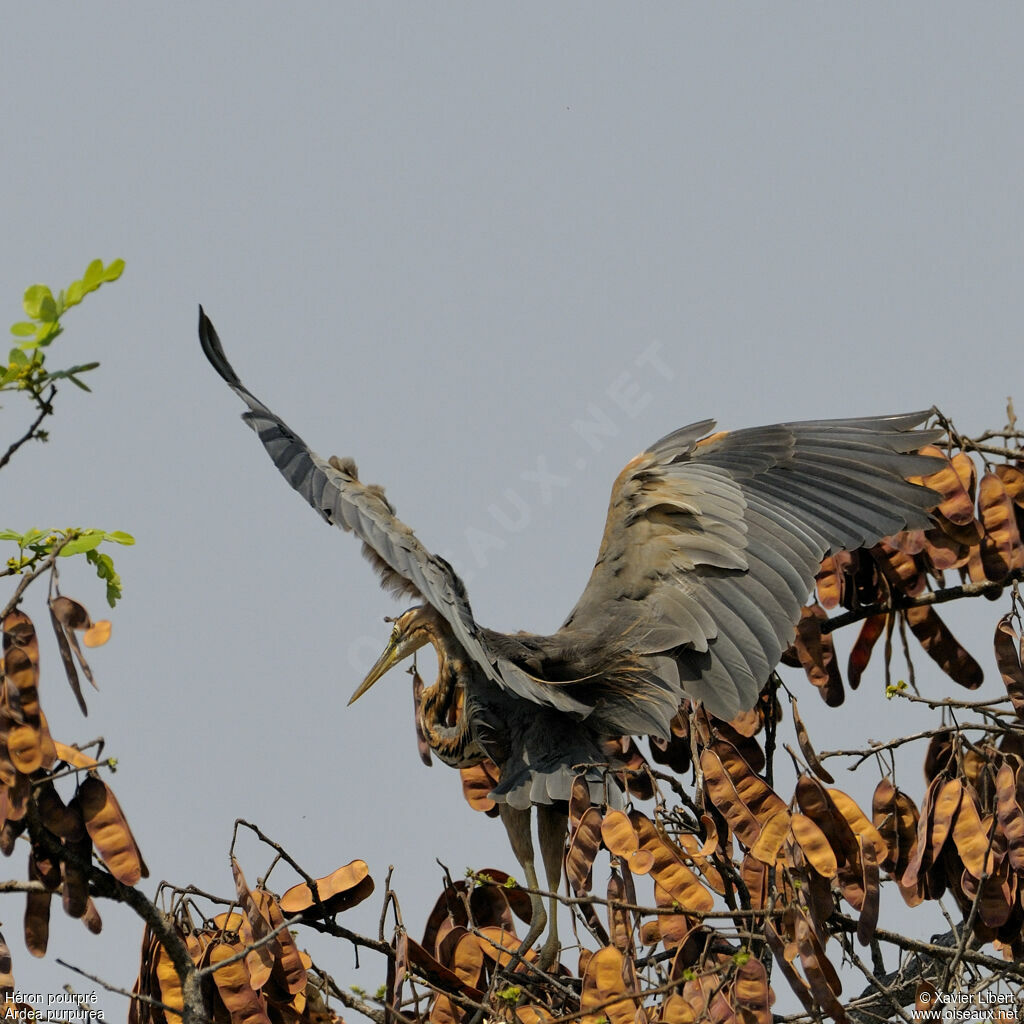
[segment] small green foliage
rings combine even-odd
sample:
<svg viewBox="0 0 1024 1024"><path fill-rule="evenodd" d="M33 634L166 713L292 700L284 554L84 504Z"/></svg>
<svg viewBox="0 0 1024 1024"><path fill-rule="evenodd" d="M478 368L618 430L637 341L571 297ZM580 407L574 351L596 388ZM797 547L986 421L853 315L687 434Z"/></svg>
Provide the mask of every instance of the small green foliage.
<svg viewBox="0 0 1024 1024"><path fill-rule="evenodd" d="M351 985L350 989L353 993L362 999L365 999L367 994L365 990L361 987L356 985Z"/></svg>
<svg viewBox="0 0 1024 1024"><path fill-rule="evenodd" d="M54 555L58 557L68 557L84 553L88 561L94 565L98 577L106 582L106 599L112 608L122 596L122 584L111 557L97 548L105 542L129 546L134 544L134 537L122 531L104 531L92 528L57 530L42 530L34 528L22 533L8 529L0 530L0 541L12 541L18 545L18 555L7 560L7 575L18 575L34 570L39 563Z"/></svg>
<svg viewBox="0 0 1024 1024"><path fill-rule="evenodd" d="M113 562L109 555L93 550L86 552L86 559L95 566L98 577L106 582L106 598L109 605L112 609L123 595L121 578L114 568Z"/></svg>
<svg viewBox="0 0 1024 1024"><path fill-rule="evenodd" d="M85 552L94 550L104 539L102 532L94 530L87 530L81 532L62 546L58 553L60 557L68 557Z"/></svg>
<svg viewBox="0 0 1024 1024"><path fill-rule="evenodd" d="M520 986L511 985L495 993L496 997L501 1001L514 1006L519 1000L523 991Z"/></svg>
<svg viewBox="0 0 1024 1024"><path fill-rule="evenodd" d="M29 287L24 294L23 307L26 313L31 319L45 324L57 321L59 314L57 304L50 289L44 285L38 284Z"/></svg>
<svg viewBox="0 0 1024 1024"><path fill-rule="evenodd" d="M387 993L387 989L386 985L382 985L375 991L374 999L379 1002L383 1002L386 998Z"/></svg>
<svg viewBox="0 0 1024 1024"><path fill-rule="evenodd" d="M697 975L696 971L691 968L686 968L688 969L684 969L681 976L684 981L693 981L697 979Z"/></svg>
<svg viewBox="0 0 1024 1024"><path fill-rule="evenodd" d="M887 685L885 692L886 699L889 700L907 690L908 686L907 682L901 679L894 684Z"/></svg>
<svg viewBox="0 0 1024 1024"><path fill-rule="evenodd" d="M741 967L751 959L751 953L749 949L744 949L734 955L732 959L737 967Z"/></svg>
<svg viewBox="0 0 1024 1024"><path fill-rule="evenodd" d="M23 308L28 320L14 323L9 330L19 343L10 350L6 368L0 367L0 390L26 390L38 401L44 389L53 381L65 379L87 392L89 387L79 379L80 375L96 368L99 362L82 363L60 370L48 370L45 365L45 350L62 331L61 318L67 310L81 302L85 295L120 277L126 264L120 258L105 266L99 258L90 263L82 279L74 282L55 296L47 285L35 284L26 289L23 298Z"/></svg>

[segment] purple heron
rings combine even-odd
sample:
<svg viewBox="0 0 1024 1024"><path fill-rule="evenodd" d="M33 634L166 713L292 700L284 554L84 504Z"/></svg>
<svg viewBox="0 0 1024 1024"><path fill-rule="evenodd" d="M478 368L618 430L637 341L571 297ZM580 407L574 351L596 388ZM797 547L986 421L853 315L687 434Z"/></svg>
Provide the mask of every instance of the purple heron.
<svg viewBox="0 0 1024 1024"><path fill-rule="evenodd" d="M725 721L752 707L790 641L820 563L827 553L869 545L900 530L925 526L939 495L905 478L934 471L937 460L913 453L941 432L916 429L932 412L790 423L712 434L713 420L699 421L672 432L632 459L615 480L596 565L579 601L560 628L550 635L497 633L476 623L462 580L448 562L427 550L395 513L380 487L361 483L352 459L322 458L244 386L227 360L212 324L200 308L199 337L210 364L249 408L242 419L255 431L281 474L326 521L356 534L386 589L418 603L395 620L386 649L351 699L357 699L395 664L430 643L438 657L438 681L423 692L418 719L433 751L451 766L469 766L489 757L499 768L501 780L492 793L530 889L539 889L531 833L531 807L538 807L538 836L550 891L559 888L567 801L577 766L585 766L594 801L605 793L603 740L628 735L666 737L683 698L701 702L709 713ZM520 950L525 952L540 935L548 918L541 897L533 895L533 922ZM553 900L550 931L539 958L548 967L559 953ZM462 710L452 725L454 704L461 695Z"/></svg>

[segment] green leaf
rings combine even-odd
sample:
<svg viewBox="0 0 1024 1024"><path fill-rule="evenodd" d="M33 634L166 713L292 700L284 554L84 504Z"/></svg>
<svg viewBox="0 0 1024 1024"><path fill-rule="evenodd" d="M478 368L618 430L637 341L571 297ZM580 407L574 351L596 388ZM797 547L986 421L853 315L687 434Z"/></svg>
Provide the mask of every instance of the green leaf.
<svg viewBox="0 0 1024 1024"><path fill-rule="evenodd" d="M69 308L81 302L85 294L85 290L82 280L71 282L67 290L66 299L66 307Z"/></svg>
<svg viewBox="0 0 1024 1024"><path fill-rule="evenodd" d="M55 371L49 374L50 379L56 379L70 377L73 375L93 370L99 366L99 362L94 361L90 363L73 366L63 370Z"/></svg>
<svg viewBox="0 0 1024 1024"><path fill-rule="evenodd" d="M87 552L87 560L96 566L97 574L101 579L109 580L115 575L113 566L113 562L109 555L95 551L91 551Z"/></svg>
<svg viewBox="0 0 1024 1024"><path fill-rule="evenodd" d="M63 546L59 553L61 557L67 557L84 552L90 551L98 546L103 540L103 534L97 531L84 534L72 540Z"/></svg>
<svg viewBox="0 0 1024 1024"><path fill-rule="evenodd" d="M114 570L112 559L107 555L94 550L86 552L86 559L96 567L97 575L107 583L106 592L107 601L110 607L114 607L117 601L123 596L120 576Z"/></svg>
<svg viewBox="0 0 1024 1024"><path fill-rule="evenodd" d="M6 540L15 541L20 543L22 536L19 532L9 529L2 529L0 532L0 540Z"/></svg>
<svg viewBox="0 0 1024 1024"><path fill-rule="evenodd" d="M77 378L76 373L87 371L94 368L100 364L93 363L74 367L64 370L55 371L46 375L46 380L66 379L80 388L88 392L92 392L90 388Z"/></svg>
<svg viewBox="0 0 1024 1024"><path fill-rule="evenodd" d="M27 366L30 362L30 358L19 348L13 348L9 354L9 363L21 367Z"/></svg>
<svg viewBox="0 0 1024 1024"><path fill-rule="evenodd" d="M104 533L104 540L111 541L126 546L130 546L135 544L135 538L131 535L122 531L113 531Z"/></svg>
<svg viewBox="0 0 1024 1024"><path fill-rule="evenodd" d="M85 292L92 291L99 287L102 282L103 274L104 270L102 260L96 258L88 266L83 276L83 287Z"/></svg>
<svg viewBox="0 0 1024 1024"><path fill-rule="evenodd" d="M55 320L57 315L57 306L51 291L46 285L36 284L28 288L24 294L23 307L26 313L31 319L48 322Z"/></svg>
<svg viewBox="0 0 1024 1024"><path fill-rule="evenodd" d="M125 261L122 259L116 259L104 269L102 277L104 282L111 282L117 280L121 275L125 266Z"/></svg>
<svg viewBox="0 0 1024 1024"><path fill-rule="evenodd" d="M63 329L58 320L52 320L41 323L37 328L34 342L26 343L22 343L22 347L33 347L46 346L56 337L61 333Z"/></svg>
<svg viewBox="0 0 1024 1024"><path fill-rule="evenodd" d="M37 329L37 324L22 321L12 325L10 329L11 334L20 337L24 337L33 336Z"/></svg>

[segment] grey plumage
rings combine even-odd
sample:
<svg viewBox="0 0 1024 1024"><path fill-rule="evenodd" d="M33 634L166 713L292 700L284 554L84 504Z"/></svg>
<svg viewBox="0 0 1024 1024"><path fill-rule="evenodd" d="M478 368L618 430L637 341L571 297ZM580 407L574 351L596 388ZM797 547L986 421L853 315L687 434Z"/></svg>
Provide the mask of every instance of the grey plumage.
<svg viewBox="0 0 1024 1024"><path fill-rule="evenodd" d="M673 431L631 461L615 481L599 557L585 591L559 630L548 636L497 633L477 625L463 583L446 560L429 552L396 514L380 488L360 482L352 459L323 459L243 385L227 360L213 326L200 311L200 339L210 363L249 407L243 418L258 435L281 474L328 522L355 533L390 590L421 600L438 611L467 656L487 680L517 698L567 714L598 736L643 733L665 737L682 696L701 700L711 713L726 720L750 706L790 640L820 562L827 553L872 543L902 529L924 526L937 495L905 480L934 470L934 460L910 453L939 436L939 430L915 430L931 413L787 423L711 435L715 422L707 419Z"/></svg>
<svg viewBox="0 0 1024 1024"><path fill-rule="evenodd" d="M326 521L357 534L387 588L424 604L398 619L388 649L357 692L357 697L398 660L429 641L439 652L439 678L429 701L431 747L452 765L488 756L498 764L502 780L492 795L509 809L505 821L518 856L526 856L522 819L512 811L567 798L574 765L603 759L602 740L631 733L669 738L670 723L684 697L700 700L711 714L726 720L752 707L792 636L821 560L831 552L868 545L902 529L924 527L939 495L905 479L937 470L940 461L913 453L941 432L917 429L931 411L891 416L787 423L716 434L711 419L674 430L629 462L615 481L597 561L581 598L560 628L550 635L496 633L477 624L462 582L448 562L428 551L396 514L380 488L361 483L352 460L323 459L244 386L228 362L211 322L200 309L199 338L210 363L248 407L242 418L257 434L280 473ZM447 722L459 687L465 700L461 725ZM600 771L590 770L592 793L597 795L602 783ZM546 850L545 863L556 864L555 852Z"/></svg>

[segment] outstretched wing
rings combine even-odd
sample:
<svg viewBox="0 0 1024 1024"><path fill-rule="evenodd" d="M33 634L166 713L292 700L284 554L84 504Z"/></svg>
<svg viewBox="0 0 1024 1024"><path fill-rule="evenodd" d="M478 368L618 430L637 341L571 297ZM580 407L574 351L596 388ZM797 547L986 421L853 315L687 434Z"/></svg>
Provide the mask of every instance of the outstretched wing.
<svg viewBox="0 0 1024 1024"><path fill-rule="evenodd" d="M937 460L911 453L942 433L912 429L927 419L931 411L887 417L789 423L704 436L715 426L709 419L674 431L631 461L615 481L598 560L583 595L561 629L564 634L629 637L632 652L659 658L659 672L674 661L681 689L726 721L750 707L788 645L822 559L831 552L868 545L903 529L924 526L940 496L905 479L937 470Z"/></svg>
<svg viewBox="0 0 1024 1024"><path fill-rule="evenodd" d="M381 574L383 586L397 593L404 593L429 603L443 615L467 651L484 665L487 661L477 639L478 630L462 582L446 560L427 551L407 525L398 519L380 487L359 482L355 465L351 460L324 459L309 449L303 440L244 386L227 359L213 325L200 306L199 335L203 350L212 366L249 408L242 418L256 432L272 460L289 484L328 522L354 534L363 541L365 553Z"/></svg>
<svg viewBox="0 0 1024 1024"><path fill-rule="evenodd" d="M381 487L360 482L352 459L322 459L280 418L246 389L227 359L213 325L200 306L199 337L204 352L213 367L250 410L241 417L254 430L283 477L327 522L353 533L363 541L363 553L379 572L384 586L396 594L405 594L433 606L446 620L466 652L494 682L532 701L584 716L592 709L566 692L534 678L490 649L475 621L462 580L446 560L428 551L407 525L397 518Z"/></svg>

